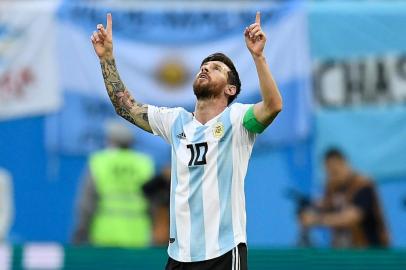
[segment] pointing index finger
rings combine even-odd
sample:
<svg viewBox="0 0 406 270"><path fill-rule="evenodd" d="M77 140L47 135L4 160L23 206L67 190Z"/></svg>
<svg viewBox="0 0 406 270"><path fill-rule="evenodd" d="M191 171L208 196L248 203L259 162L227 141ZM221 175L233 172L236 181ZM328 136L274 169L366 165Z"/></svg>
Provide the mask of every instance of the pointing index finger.
<svg viewBox="0 0 406 270"><path fill-rule="evenodd" d="M258 10L256 13L255 23L258 23L260 26L260 13Z"/></svg>
<svg viewBox="0 0 406 270"><path fill-rule="evenodd" d="M108 13L107 16L107 23L106 28L107 32L111 32L112 30L112 17L111 13Z"/></svg>

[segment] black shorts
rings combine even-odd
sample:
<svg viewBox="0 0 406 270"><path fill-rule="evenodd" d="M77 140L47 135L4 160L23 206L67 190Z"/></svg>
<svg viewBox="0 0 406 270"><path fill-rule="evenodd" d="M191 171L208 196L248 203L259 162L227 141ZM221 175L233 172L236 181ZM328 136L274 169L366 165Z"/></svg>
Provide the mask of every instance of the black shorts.
<svg viewBox="0 0 406 270"><path fill-rule="evenodd" d="M240 243L239 245L223 255L219 257L212 259L203 261L193 262L179 262L169 257L165 270L247 270L247 247L245 243Z"/></svg>

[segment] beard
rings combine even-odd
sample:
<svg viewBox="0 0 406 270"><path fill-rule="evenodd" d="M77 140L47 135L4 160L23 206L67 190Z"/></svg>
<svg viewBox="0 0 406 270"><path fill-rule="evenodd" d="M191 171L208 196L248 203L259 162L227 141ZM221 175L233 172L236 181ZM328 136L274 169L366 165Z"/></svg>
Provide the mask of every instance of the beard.
<svg viewBox="0 0 406 270"><path fill-rule="evenodd" d="M193 90L195 95L198 100L201 99L210 99L219 95L220 93L216 86L212 84L209 80L201 81L200 79L196 79L193 84Z"/></svg>

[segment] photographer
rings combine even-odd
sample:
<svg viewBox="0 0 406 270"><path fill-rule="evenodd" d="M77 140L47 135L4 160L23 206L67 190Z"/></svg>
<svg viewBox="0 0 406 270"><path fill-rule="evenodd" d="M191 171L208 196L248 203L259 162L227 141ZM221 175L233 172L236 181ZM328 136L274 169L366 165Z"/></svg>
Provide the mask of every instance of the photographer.
<svg viewBox="0 0 406 270"><path fill-rule="evenodd" d="M331 228L333 236L332 243L333 247L347 248L376 247L383 247L387 246L389 241L377 193L375 187L371 181L353 171L342 153L337 149L329 149L325 155L325 163L327 178L328 176L324 197L317 207L303 211L300 215L300 221L304 228L308 228L312 226L325 226Z"/></svg>

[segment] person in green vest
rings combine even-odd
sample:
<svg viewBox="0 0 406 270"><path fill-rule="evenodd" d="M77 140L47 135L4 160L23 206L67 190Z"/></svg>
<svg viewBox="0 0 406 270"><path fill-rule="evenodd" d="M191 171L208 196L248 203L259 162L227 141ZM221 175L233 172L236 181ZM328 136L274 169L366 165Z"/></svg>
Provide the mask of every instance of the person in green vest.
<svg viewBox="0 0 406 270"><path fill-rule="evenodd" d="M151 222L148 210L148 204L143 192L142 186L154 176L154 163L150 157L132 150L133 136L130 130L123 124L119 122L108 122L106 128L109 147L90 155L88 173L82 189L79 204L79 211L78 224L74 231L73 240L74 244L88 244L96 246L123 247L144 247L149 245L151 240Z"/></svg>

